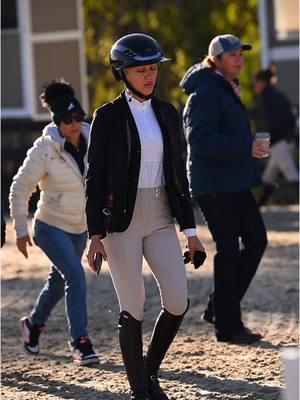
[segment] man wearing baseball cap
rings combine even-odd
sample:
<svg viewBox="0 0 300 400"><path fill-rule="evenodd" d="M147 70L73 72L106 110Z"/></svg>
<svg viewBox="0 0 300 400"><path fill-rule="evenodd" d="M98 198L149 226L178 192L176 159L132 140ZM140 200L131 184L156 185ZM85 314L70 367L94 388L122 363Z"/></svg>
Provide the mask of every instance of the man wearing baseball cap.
<svg viewBox="0 0 300 400"><path fill-rule="evenodd" d="M253 332L243 324L240 304L254 276L267 244L266 230L255 200L251 192L251 188L260 184L259 171L256 160L266 156L266 151L259 142L253 142L250 126L245 107L240 98L240 88L238 78L243 65L243 52L251 50L253 46L241 42L239 38L231 34L223 34L213 38L208 47L208 54L200 64L195 64L187 71L180 84L185 93L189 95L183 114L183 124L188 146L187 169L191 193L203 214L216 245L216 254L214 260L214 287L203 316L204 320L214 324L217 340L237 344L252 343L260 340L262 335Z"/></svg>

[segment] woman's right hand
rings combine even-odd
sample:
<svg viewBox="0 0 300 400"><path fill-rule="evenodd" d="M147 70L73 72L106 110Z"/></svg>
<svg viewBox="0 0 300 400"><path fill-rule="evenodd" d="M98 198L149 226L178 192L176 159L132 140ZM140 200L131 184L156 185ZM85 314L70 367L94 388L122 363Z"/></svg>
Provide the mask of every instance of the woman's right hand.
<svg viewBox="0 0 300 400"><path fill-rule="evenodd" d="M29 235L26 235L26 236L19 238L16 239L16 244L19 251L23 254L25 258L28 258L27 248L27 244L32 247L32 243Z"/></svg>
<svg viewBox="0 0 300 400"><path fill-rule="evenodd" d="M259 159L265 158L265 157L269 156L269 152L267 151L266 150L266 145L261 141L257 141L254 141L252 145L252 157Z"/></svg>
<svg viewBox="0 0 300 400"><path fill-rule="evenodd" d="M96 270L95 262L96 254L100 253L105 261L107 260L107 255L105 251L104 246L101 240L98 235L93 235L90 240L87 253L86 255L88 263L91 269L95 272Z"/></svg>

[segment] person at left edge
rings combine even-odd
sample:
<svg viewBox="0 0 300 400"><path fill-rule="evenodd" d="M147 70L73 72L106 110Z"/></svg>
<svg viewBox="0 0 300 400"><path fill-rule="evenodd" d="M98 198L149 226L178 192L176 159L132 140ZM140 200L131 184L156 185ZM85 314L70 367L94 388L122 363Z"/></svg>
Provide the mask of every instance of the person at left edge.
<svg viewBox="0 0 300 400"><path fill-rule="evenodd" d="M123 36L113 46L110 53L110 60L114 76L125 83L126 89L113 101L96 110L92 124L88 154L87 191L87 201L86 208L89 236L91 240L87 256L89 264L93 269L95 253L99 252L108 260L110 271L120 306L119 339L122 356L130 387L132 400L164 400L169 399L158 383L157 374L161 363L179 328L188 307L186 275L180 246L173 222L173 215L177 220L181 230L186 234L192 260L196 250L203 250L203 246L197 237L193 212L189 194L188 185L180 150L180 125L177 112L171 104L159 100L154 94L160 64L167 61L157 43L152 37L139 33ZM144 255L160 289L162 308L155 325L149 347L144 360L143 356L142 327L145 293L142 271L142 259Z"/></svg>
<svg viewBox="0 0 300 400"><path fill-rule="evenodd" d="M3 211L1 208L1 246L2 248L5 243L6 239L6 222L3 215Z"/></svg>
<svg viewBox="0 0 300 400"><path fill-rule="evenodd" d="M18 172L13 179L9 195L11 213L16 233L16 244L19 251L28 258L28 245L32 246L26 222L29 199L37 184L42 191L33 222L33 239L35 244L40 247L52 263L47 281L40 293L32 311L21 319L21 331L24 341L24 348L27 353L35 355L39 354L39 336L50 314L58 302L65 296L65 305L70 337L70 346L73 352L73 359L76 364L83 365L99 362L87 333L86 283L84 270L81 263L81 257L86 246L85 194L84 179L86 171L86 154L89 131L89 124L83 122L85 113L76 97L72 87L62 79L58 79L46 85L40 97L43 105L49 109L53 121L45 127L42 134L34 143Z"/></svg>

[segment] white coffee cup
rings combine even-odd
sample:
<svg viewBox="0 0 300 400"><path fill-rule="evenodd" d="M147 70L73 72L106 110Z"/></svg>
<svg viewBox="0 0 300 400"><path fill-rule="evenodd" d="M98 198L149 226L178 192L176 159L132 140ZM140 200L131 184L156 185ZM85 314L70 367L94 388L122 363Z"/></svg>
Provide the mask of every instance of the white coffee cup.
<svg viewBox="0 0 300 400"><path fill-rule="evenodd" d="M270 133L268 132L257 132L255 135L255 141L259 141L262 142L264 149L266 153L263 157L268 157L270 148Z"/></svg>

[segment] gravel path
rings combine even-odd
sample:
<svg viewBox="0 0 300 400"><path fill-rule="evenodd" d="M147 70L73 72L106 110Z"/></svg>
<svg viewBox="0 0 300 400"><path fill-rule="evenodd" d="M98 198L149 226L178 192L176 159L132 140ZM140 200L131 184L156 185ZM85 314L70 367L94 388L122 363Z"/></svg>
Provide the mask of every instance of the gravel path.
<svg viewBox="0 0 300 400"><path fill-rule="evenodd" d="M199 219L199 232L209 254L204 267L197 271L188 266L188 275L191 306L172 348L162 365L161 382L172 400L280 400L283 385L282 364L279 351L282 346L298 346L298 208L294 206L284 207L270 207L262 210L268 229L269 245L258 272L243 302L244 320L249 327L264 334L263 342L250 346L238 346L216 342L212 327L200 319L212 284L212 265L214 245L206 228ZM65 399L84 400L128 400L127 386L117 342L118 305L106 266L98 278L87 271L90 336L100 358L100 364L95 367L77 367L72 364L67 344L68 338L63 302L57 306L55 312L51 315L41 339L41 354L37 357L26 356L23 352L18 323L18 319L32 306L47 275L48 261L36 246L31 248L28 261L16 251L10 222L8 228L8 240L2 251L2 386L1 391L3 400ZM149 341L153 325L160 308L157 287L145 264L146 305L144 330L145 344Z"/></svg>

